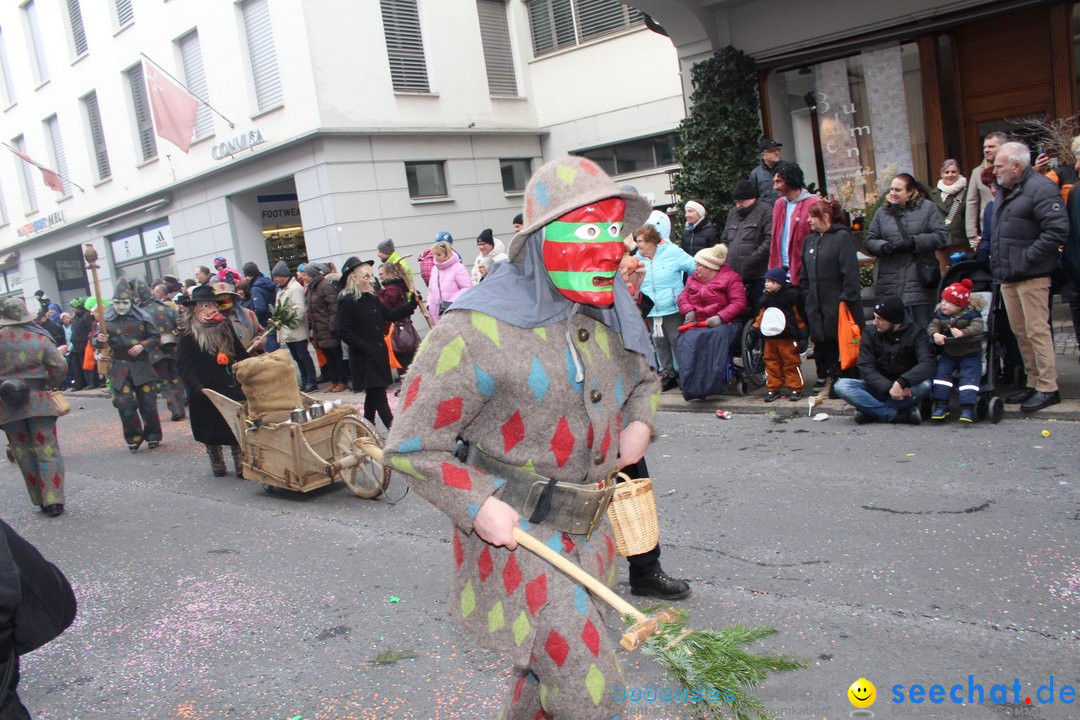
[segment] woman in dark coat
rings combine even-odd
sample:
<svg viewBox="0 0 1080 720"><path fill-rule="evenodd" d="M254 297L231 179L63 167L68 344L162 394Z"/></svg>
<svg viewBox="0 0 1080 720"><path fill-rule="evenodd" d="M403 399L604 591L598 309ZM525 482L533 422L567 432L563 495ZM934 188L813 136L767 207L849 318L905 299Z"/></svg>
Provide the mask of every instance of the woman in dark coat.
<svg viewBox="0 0 1080 720"><path fill-rule="evenodd" d="M864 243L866 253L879 259L876 266L875 297L878 302L889 296L900 296L910 320L920 327L926 327L932 318L934 306L937 302L937 287L924 287L919 281L916 258L946 247L948 233L941 214L928 195L928 191L909 174L901 173L892 179L886 203L875 213Z"/></svg>
<svg viewBox="0 0 1080 720"><path fill-rule="evenodd" d="M409 292L400 265L393 263L387 263L380 266L379 274L382 288L374 293L387 309L399 308L409 302ZM401 366L400 374L404 375L415 355L415 349L406 353L395 349L395 355ZM411 318L399 318L395 322L399 324L407 323L411 324Z"/></svg>
<svg viewBox="0 0 1080 720"><path fill-rule="evenodd" d="M843 301L860 327L864 322L861 310L859 268L855 244L849 229L843 222L845 216L838 202L822 200L809 209L809 220L812 231L804 240L799 285L803 292L808 326L814 343L817 381L814 388L821 390L827 378L835 380L840 374L838 335L839 305Z"/></svg>
<svg viewBox="0 0 1080 720"><path fill-rule="evenodd" d="M386 388L393 382L386 343L387 322L411 316L417 307L415 296L404 305L390 310L374 294L374 274L370 264L362 263L355 257L350 257L343 266L341 282L344 287L339 297L337 313L337 336L349 347L350 357L349 361L353 385L355 389L363 388L365 392L364 417L373 424L376 412L387 428L391 427L393 419L386 396Z"/></svg>
<svg viewBox="0 0 1080 720"><path fill-rule="evenodd" d="M246 399L233 371L233 364L248 357L246 350L229 323L220 312L213 289L204 285L193 289L191 310L180 332L177 350L178 371L187 389L190 421L193 436L196 441L205 444L214 477L227 474L221 445L230 445L236 477L242 477L242 451L229 425L202 390L207 387L240 403Z"/></svg>

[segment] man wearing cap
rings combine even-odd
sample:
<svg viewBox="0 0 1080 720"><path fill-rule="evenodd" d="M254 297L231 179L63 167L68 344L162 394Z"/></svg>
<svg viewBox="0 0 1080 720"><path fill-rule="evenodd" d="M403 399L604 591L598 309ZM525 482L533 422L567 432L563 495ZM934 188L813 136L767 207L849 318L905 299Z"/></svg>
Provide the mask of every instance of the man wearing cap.
<svg viewBox="0 0 1080 720"><path fill-rule="evenodd" d="M802 260L802 251L805 238L810 234L809 211L820 199L806 190L803 171L795 163L783 163L774 177L774 186L780 196L775 202L773 208L770 250L768 268L781 267L787 269L791 283L798 286Z"/></svg>
<svg viewBox="0 0 1080 720"><path fill-rule="evenodd" d="M273 281L262 273L256 263L248 262L243 265L244 278L250 278L250 295L253 303L252 307L260 324L267 327L270 316L270 309L274 303L278 288Z"/></svg>
<svg viewBox="0 0 1080 720"><path fill-rule="evenodd" d="M918 424L922 421L918 405L930 394L937 361L930 344L926 329L907 321L902 299L897 296L889 296L880 301L874 308L873 326L865 331L860 342L858 365L861 379L839 378L833 386L837 396L856 408L854 419L859 424L873 422Z"/></svg>
<svg viewBox="0 0 1080 720"><path fill-rule="evenodd" d="M286 345L300 372L301 378L301 391L306 392L313 392L318 389L314 364L309 351L308 341L309 333L306 310L305 289L293 275L287 264L280 259L272 268L271 276L278 289L274 304L283 306L290 305L300 318L298 325L293 329L281 328L276 331L278 341Z"/></svg>
<svg viewBox="0 0 1080 720"><path fill-rule="evenodd" d="M306 290L306 316L313 341L317 349L322 351L326 358L325 373L330 385L326 392L342 392L347 388L348 374L345 364L340 340L337 331L338 291L325 275L326 266L320 263L309 263L303 269L308 278Z"/></svg>
<svg viewBox="0 0 1080 720"><path fill-rule="evenodd" d="M450 611L480 645L512 655L511 692L500 716L505 720L522 720L543 715L580 720L605 720L621 713L609 689L621 676L595 600L544 561L516 547L512 529L520 526L610 586L618 569L607 517L599 511L611 471L642 459L654 430L660 383L649 362L654 356L641 316L617 270L625 249L621 235L643 224L651 209L641 196L620 190L596 163L581 157L564 157L538 168L525 190L525 225L509 244L509 263L460 297L428 335L411 366L386 451L387 463L408 477L414 489L450 517L454 567ZM536 480L546 488L542 503L528 493Z"/></svg>
<svg viewBox="0 0 1080 720"><path fill-rule="evenodd" d="M781 144L770 138L763 138L759 143L759 150L761 161L750 173L750 180L753 184L757 198L771 207L779 197L779 193L774 184L774 176L784 164L781 160Z"/></svg>
<svg viewBox="0 0 1080 720"><path fill-rule="evenodd" d="M158 376L153 366L153 358L160 354L160 335L152 318L133 303L134 296L127 282L122 280L117 283L110 307L105 312L105 331L97 334L92 343L95 348L109 347L111 351L111 363L108 374L114 407L119 411L125 441L131 453L136 453L145 440L151 450L161 445L162 433L157 406L157 391Z"/></svg>
<svg viewBox="0 0 1080 720"><path fill-rule="evenodd" d="M48 516L55 517L64 511L64 469L56 433L56 408L49 396L48 389L58 387L65 376L66 364L49 333L34 323L34 317L21 297L14 297L0 301L0 425L6 434L11 453L22 474L32 503Z"/></svg>
<svg viewBox="0 0 1080 720"><path fill-rule="evenodd" d="M477 237L478 254L471 271L470 277L473 285L477 285L483 279L480 268L484 258L488 258L492 266L496 263L505 261L508 259L503 242L494 236L491 228L485 228Z"/></svg>
<svg viewBox="0 0 1080 720"><path fill-rule="evenodd" d="M408 262L400 256L396 249L392 239L388 238L377 245L377 254L383 264L394 264L399 265L404 272L408 273L410 281L412 277L412 271Z"/></svg>
<svg viewBox="0 0 1080 720"><path fill-rule="evenodd" d="M764 274L768 266L772 225L772 202L759 199L753 181L743 179L738 181L733 192L735 206L729 213L719 241L728 246L727 264L739 274L746 288L749 306L756 309L764 287Z"/></svg>

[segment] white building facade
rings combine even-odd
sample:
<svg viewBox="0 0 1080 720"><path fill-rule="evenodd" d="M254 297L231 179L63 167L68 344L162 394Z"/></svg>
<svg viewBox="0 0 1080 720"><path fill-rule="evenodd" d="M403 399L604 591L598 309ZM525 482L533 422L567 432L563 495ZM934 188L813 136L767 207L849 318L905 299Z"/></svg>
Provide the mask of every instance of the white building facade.
<svg viewBox="0 0 1080 720"><path fill-rule="evenodd" d="M475 256L474 238L486 226L507 240L530 172L547 159L571 152L588 155L661 206L666 205L676 128L684 114L678 59L669 39L647 30L640 14L614 0L249 0L207 3L202 0L27 0L0 7L0 140L64 177L62 194L44 186L40 171L0 148L0 296L44 290L55 302L90 293L81 256L86 242L98 249L105 296L118 278L192 277L195 268L223 255L233 267L254 260L265 273L280 258L291 264L373 257L376 244L389 236L403 254L418 255L439 230L450 231L467 261ZM203 99L188 154L155 134L143 75L144 56Z"/></svg>

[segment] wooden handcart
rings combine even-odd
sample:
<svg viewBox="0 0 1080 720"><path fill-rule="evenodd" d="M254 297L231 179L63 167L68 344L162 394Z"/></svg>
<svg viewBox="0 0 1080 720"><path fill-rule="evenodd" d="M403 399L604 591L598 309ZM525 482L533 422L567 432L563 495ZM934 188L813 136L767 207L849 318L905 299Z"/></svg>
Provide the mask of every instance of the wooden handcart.
<svg viewBox="0 0 1080 720"><path fill-rule="evenodd" d="M244 478L264 485L267 490L278 488L301 492L308 492L328 485L340 478L354 495L369 499L378 497L388 486L391 470L362 450L359 443L363 441L373 442L381 448L386 441L367 420L358 415L355 407L334 407L322 416L299 423L290 420L287 413L263 417L257 422L249 420L246 405L209 389L203 391L229 425L242 450ZM301 393L305 407L319 401L315 398Z"/></svg>

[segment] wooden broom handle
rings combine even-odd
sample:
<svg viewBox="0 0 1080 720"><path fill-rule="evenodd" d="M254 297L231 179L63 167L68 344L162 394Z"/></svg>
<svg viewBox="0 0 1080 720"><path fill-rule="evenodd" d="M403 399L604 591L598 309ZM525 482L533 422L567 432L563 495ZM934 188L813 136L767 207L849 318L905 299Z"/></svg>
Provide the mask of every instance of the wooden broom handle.
<svg viewBox="0 0 1080 720"><path fill-rule="evenodd" d="M411 256L403 256L400 260L395 263L402 275L408 289L410 293L413 293L415 298L415 289L411 273L403 267L401 263L405 258ZM429 328L433 328L434 324L426 306L423 302L418 302L417 305Z"/></svg>

